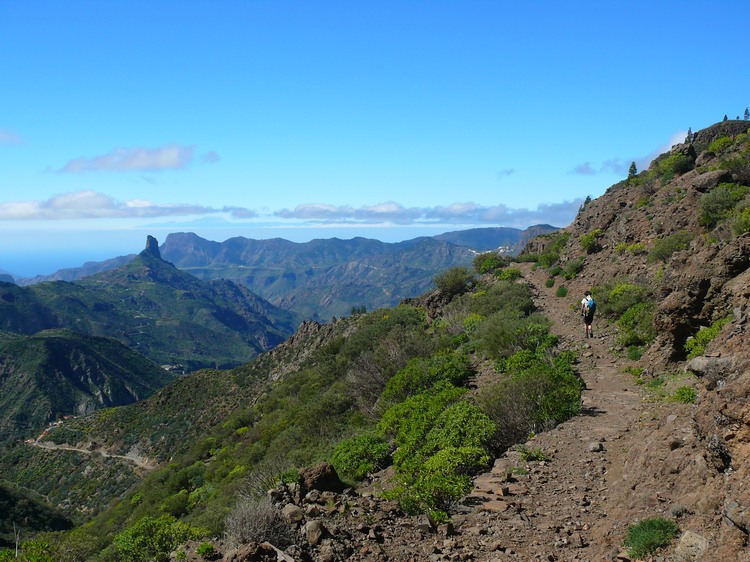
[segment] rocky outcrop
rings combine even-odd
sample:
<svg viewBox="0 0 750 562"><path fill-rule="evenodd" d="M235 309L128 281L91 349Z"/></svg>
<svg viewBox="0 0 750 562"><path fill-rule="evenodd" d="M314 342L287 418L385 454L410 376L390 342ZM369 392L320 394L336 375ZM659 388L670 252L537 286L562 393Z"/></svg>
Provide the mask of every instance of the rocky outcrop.
<svg viewBox="0 0 750 562"><path fill-rule="evenodd" d="M155 257L153 258L161 259L161 256L157 239L150 235L148 235L145 249L141 253L141 255Z"/></svg>

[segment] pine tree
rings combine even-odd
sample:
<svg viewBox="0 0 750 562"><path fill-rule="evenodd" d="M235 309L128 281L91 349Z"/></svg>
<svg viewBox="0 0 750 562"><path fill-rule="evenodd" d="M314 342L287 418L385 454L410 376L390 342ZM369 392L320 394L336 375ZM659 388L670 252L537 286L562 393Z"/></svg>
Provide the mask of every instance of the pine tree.
<svg viewBox="0 0 750 562"><path fill-rule="evenodd" d="M628 180L629 180L635 177L637 173L637 168L635 163L633 160L630 165L628 173Z"/></svg>
<svg viewBox="0 0 750 562"><path fill-rule="evenodd" d="M689 126L687 133L685 141L685 143L689 143L692 144L694 140L694 136L692 131L690 127Z"/></svg>
<svg viewBox="0 0 750 562"><path fill-rule="evenodd" d="M744 120L750 120L750 112L749 108L746 107L744 114Z"/></svg>
<svg viewBox="0 0 750 562"><path fill-rule="evenodd" d="M729 121L728 120L728 118L726 114L725 114L723 118L723 122Z"/></svg>

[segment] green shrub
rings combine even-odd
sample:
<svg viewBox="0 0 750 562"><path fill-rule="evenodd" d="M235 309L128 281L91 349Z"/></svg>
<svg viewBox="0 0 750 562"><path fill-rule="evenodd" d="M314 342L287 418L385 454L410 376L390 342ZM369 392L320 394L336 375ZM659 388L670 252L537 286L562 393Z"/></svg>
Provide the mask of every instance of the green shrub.
<svg viewBox="0 0 750 562"><path fill-rule="evenodd" d="M741 204L736 207L736 214L732 222L732 230L735 235L740 236L750 231L750 206L744 206Z"/></svg>
<svg viewBox="0 0 750 562"><path fill-rule="evenodd" d="M519 453L521 457L524 462L533 462L544 461L549 460L549 458L542 448L537 447L533 448L529 448L524 445L519 445L516 449Z"/></svg>
<svg viewBox="0 0 750 562"><path fill-rule="evenodd" d="M643 354L643 348L639 346L631 346L627 348L627 357L629 360L636 361L640 360Z"/></svg>
<svg viewBox="0 0 750 562"><path fill-rule="evenodd" d="M563 277L567 280L573 279L583 268L584 262L584 257L580 257L566 262L563 268Z"/></svg>
<svg viewBox="0 0 750 562"><path fill-rule="evenodd" d="M552 276L545 281L545 285L548 289L549 288L553 287L555 283L555 280Z"/></svg>
<svg viewBox="0 0 750 562"><path fill-rule="evenodd" d="M682 386L677 388L672 397L672 401L688 404L689 403L695 403L697 399L697 394L696 389L690 386Z"/></svg>
<svg viewBox="0 0 750 562"><path fill-rule="evenodd" d="M410 462L420 464L424 459L416 454L421 450L427 435L432 428L434 422L447 407L461 398L468 390L458 388L445 381L441 381L432 388L410 397L386 411L382 417L377 427L378 431L394 438L394 443L398 447L394 455L394 465L402 466Z"/></svg>
<svg viewBox="0 0 750 562"><path fill-rule="evenodd" d="M620 318L617 322L620 333L618 337L618 342L624 346L633 346L648 345L656 338L656 334L653 324L653 304L649 303L638 303L629 308Z"/></svg>
<svg viewBox="0 0 750 562"><path fill-rule="evenodd" d="M403 401L408 397L428 389L440 380L445 380L456 386L462 385L471 374L468 358L464 355L454 352L443 352L428 358L415 358L410 360L405 367L397 372L387 383L381 398L387 403L394 403Z"/></svg>
<svg viewBox="0 0 750 562"><path fill-rule="evenodd" d="M418 475L410 482L408 487L397 488L391 496L398 498L406 514L415 515L428 510L438 522L447 520L446 510L454 503L471 491L472 486L471 475L475 474L488 465L490 457L483 449L475 447L457 447L440 450L425 461Z"/></svg>
<svg viewBox="0 0 750 562"><path fill-rule="evenodd" d="M492 273L504 266L508 265L508 258L501 256L496 252L488 252L480 254L474 257L473 264L474 270L481 274Z"/></svg>
<svg viewBox="0 0 750 562"><path fill-rule="evenodd" d="M720 137L711 142L708 147L708 151L712 152L715 154L719 154L734 144L733 138L726 136Z"/></svg>
<svg viewBox="0 0 750 562"><path fill-rule="evenodd" d="M691 170L694 166L694 160L690 157L683 154L677 153L669 156L663 161L662 168L665 173L671 172L677 175L681 175Z"/></svg>
<svg viewBox="0 0 750 562"><path fill-rule="evenodd" d="M701 196L699 201L700 217L700 223L708 228L713 228L717 224L730 216L732 212L739 202L743 200L746 194L750 191L750 187L740 185L733 183L721 183L710 191Z"/></svg>
<svg viewBox="0 0 750 562"><path fill-rule="evenodd" d="M703 354L707 346L720 332L723 326L732 320L731 316L715 321L710 327L706 328L700 329L696 335L685 342L684 347L688 360Z"/></svg>
<svg viewBox="0 0 750 562"><path fill-rule="evenodd" d="M158 518L147 516L140 519L134 524L115 536L113 540L113 545L119 561L128 562L166 562L169 558L169 554L178 546L188 540L194 540L199 538L205 533L180 522L170 515L166 515Z"/></svg>
<svg viewBox="0 0 750 562"><path fill-rule="evenodd" d="M645 519L628 527L624 545L629 548L631 557L641 559L655 552L662 547L668 546L673 538L677 536L679 528L675 522L661 517L654 517L656 518Z"/></svg>
<svg viewBox="0 0 750 562"><path fill-rule="evenodd" d="M549 336L550 320L539 314L533 314L526 317L508 312L499 312L488 317L478 329L476 335L479 349L484 352L486 356L492 359L498 359L502 357L507 357L522 349L534 349L547 343Z"/></svg>
<svg viewBox="0 0 750 562"><path fill-rule="evenodd" d="M661 261L667 263L671 257L675 252L687 249L693 238L693 234L688 231L683 230L656 240L652 249L648 255L648 262L654 262Z"/></svg>
<svg viewBox="0 0 750 562"><path fill-rule="evenodd" d="M557 289L555 295L555 296L559 298L563 298L567 296L568 292L568 288L564 285L560 285Z"/></svg>
<svg viewBox="0 0 750 562"><path fill-rule="evenodd" d="M554 277L561 274L563 270L562 271L562 267L559 264L554 266L549 269L549 273L551 277Z"/></svg>
<svg viewBox="0 0 750 562"><path fill-rule="evenodd" d="M470 312L478 314L486 318L496 312L505 311L511 314L529 315L534 311L535 307L529 287L523 284L500 280L490 286L484 291L478 291L466 297L466 304Z"/></svg>
<svg viewBox="0 0 750 562"><path fill-rule="evenodd" d="M581 246L583 250L590 254L595 252L599 248L598 243L598 239L603 235L602 229L597 228L592 231L586 234L580 235L578 239Z"/></svg>
<svg viewBox="0 0 750 562"><path fill-rule="evenodd" d="M572 363L575 357L569 352L552 355L546 350L539 350L531 359L527 352L520 352L504 363L508 376L499 384L481 389L476 398L477 402L482 409L495 423L498 429L495 446L499 451L527 438L529 434L539 432L550 428L576 414L580 410L581 382L573 370Z"/></svg>
<svg viewBox="0 0 750 562"><path fill-rule="evenodd" d="M550 244L548 244L544 252L538 256L538 263L545 268L549 268L559 261L561 251L567 243L570 237L570 233L566 232L559 232L548 235L544 235L543 238L547 238L551 240Z"/></svg>
<svg viewBox="0 0 750 562"><path fill-rule="evenodd" d="M468 268L461 266L456 266L436 275L433 279L435 286L442 292L451 297L465 293L469 291L476 286L476 280L473 274Z"/></svg>
<svg viewBox="0 0 750 562"><path fill-rule="evenodd" d="M635 208L638 209L643 208L641 207L652 206L653 204L653 199L648 195L644 195L637 200L635 204Z"/></svg>
<svg viewBox="0 0 750 562"><path fill-rule="evenodd" d="M205 559L209 558L215 555L217 551L213 544L207 542L203 542L196 548L196 553L200 556Z"/></svg>
<svg viewBox="0 0 750 562"><path fill-rule="evenodd" d="M514 281L522 277L522 274L519 268L506 268L498 273L498 278L502 280L510 281Z"/></svg>
<svg viewBox="0 0 750 562"><path fill-rule="evenodd" d="M427 435L423 446L426 451L430 453L449 448L457 448L462 446L484 448L489 444L496 429L494 422L480 409L466 401L459 401L444 410L436 420Z"/></svg>
<svg viewBox="0 0 750 562"><path fill-rule="evenodd" d="M593 292L598 301L599 307L601 314L618 318L628 309L634 305L648 300L649 296L646 288L632 283L624 282L619 282L613 285L610 290L605 290L610 287L595 288Z"/></svg>
<svg viewBox="0 0 750 562"><path fill-rule="evenodd" d="M331 462L338 474L344 478L359 481L369 474L386 467L390 454L390 447L386 441L380 437L373 434L365 434L342 441L338 444L331 458Z"/></svg>
<svg viewBox="0 0 750 562"><path fill-rule="evenodd" d="M486 466L489 461L487 448L495 432L495 424L478 407L459 399L465 390L455 388L444 380L431 389L411 397L387 411L377 428L392 436L398 448L393 458L396 477L401 484L391 495L398 499L407 513L417 513L426 511L443 512L449 504L464 496L471 488L470 476Z"/></svg>

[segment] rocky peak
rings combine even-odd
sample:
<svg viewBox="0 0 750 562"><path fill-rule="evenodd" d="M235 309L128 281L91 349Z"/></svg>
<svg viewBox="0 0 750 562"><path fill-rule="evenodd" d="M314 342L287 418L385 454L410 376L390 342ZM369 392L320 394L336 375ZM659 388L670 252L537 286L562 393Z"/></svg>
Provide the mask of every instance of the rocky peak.
<svg viewBox="0 0 750 562"><path fill-rule="evenodd" d="M141 253L142 256L150 256L161 260L161 254L160 254L158 241L154 236L148 235L145 249Z"/></svg>

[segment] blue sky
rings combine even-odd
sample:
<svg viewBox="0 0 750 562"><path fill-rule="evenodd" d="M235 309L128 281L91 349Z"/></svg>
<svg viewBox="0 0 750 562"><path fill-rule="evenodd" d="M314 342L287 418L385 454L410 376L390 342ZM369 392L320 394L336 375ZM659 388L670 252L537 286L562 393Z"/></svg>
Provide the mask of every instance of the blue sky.
<svg viewBox="0 0 750 562"><path fill-rule="evenodd" d="M366 236L392 241L459 229L490 226L568 225L586 195L596 197L625 176L632 160L643 170L652 158L693 131L741 114L750 103L747 39L735 26L748 17L746 2L661 2L339 1L51 1L0 2L0 233L0 269L25 276L141 250L149 233L162 241L170 231L193 231L214 241L236 236L304 241L314 238Z"/></svg>

